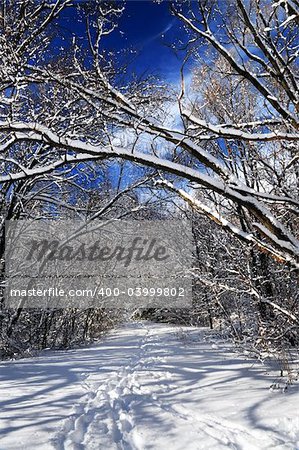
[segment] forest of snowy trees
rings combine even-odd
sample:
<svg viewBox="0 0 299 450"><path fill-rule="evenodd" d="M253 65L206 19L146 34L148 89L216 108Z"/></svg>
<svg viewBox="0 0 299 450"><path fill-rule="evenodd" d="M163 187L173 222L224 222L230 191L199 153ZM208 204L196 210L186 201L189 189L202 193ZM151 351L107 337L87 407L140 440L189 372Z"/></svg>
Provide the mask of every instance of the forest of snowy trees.
<svg viewBox="0 0 299 450"><path fill-rule="evenodd" d="M227 331L240 343L246 340L258 354L281 353L299 345L298 269L299 265L298 219L299 157L299 4L297 0L210 0L169 2L170 13L180 28L180 37L168 44L183 57L176 86L154 73L137 76L130 72L130 51L125 44L121 55L105 50L105 39L117 30L118 22L126 7L125 3L95 0L84 2L73 0L1 0L0 5L0 146L1 219L0 244L3 290L5 286L5 224L7 220L115 219L145 220L182 219L191 221L195 245L192 269L193 294L191 310L134 311L135 315L180 323L205 325ZM65 347L97 337L132 311L100 309L71 309L45 310L20 308L7 310L3 301L0 313L0 333L1 357L6 358L48 347ZM73 29L71 34L63 34L58 18L70 8L84 29L83 37Z"/></svg>

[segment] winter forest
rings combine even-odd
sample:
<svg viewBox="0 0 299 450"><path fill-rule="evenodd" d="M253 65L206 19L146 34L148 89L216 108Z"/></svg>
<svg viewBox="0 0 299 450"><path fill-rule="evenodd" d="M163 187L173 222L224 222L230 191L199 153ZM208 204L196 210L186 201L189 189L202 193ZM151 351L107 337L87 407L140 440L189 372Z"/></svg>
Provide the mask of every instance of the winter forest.
<svg viewBox="0 0 299 450"><path fill-rule="evenodd" d="M26 0L0 0L0 270L0 414L0 449L78 449L158 450L170 447L176 449L299 449L298 399L299 300L298 279L299 257L299 0L184 0L180 1ZM189 223L192 237L192 262L183 275L191 284L189 307L168 307L167 299L155 307L103 306L41 308L38 302L30 309L22 297L14 308L4 300L7 287L7 222L42 224L70 222L94 224L99 220L114 223L129 221L141 230L145 223Z"/></svg>

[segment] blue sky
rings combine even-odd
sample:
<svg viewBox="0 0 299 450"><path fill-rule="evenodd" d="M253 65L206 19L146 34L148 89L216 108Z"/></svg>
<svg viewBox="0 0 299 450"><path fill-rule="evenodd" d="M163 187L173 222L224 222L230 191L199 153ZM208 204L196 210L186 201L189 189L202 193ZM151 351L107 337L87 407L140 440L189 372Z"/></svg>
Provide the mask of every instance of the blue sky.
<svg viewBox="0 0 299 450"><path fill-rule="evenodd" d="M178 78L183 54L176 55L169 46L180 34L179 22L171 15L169 8L169 2L165 1L158 4L148 0L142 1L130 0L125 3L125 9L122 16L119 21L119 27L109 36L105 40L105 49L121 52L125 48L138 52L136 54L130 53L131 60L130 71L139 74L146 72L161 75L169 81L172 81ZM71 36L74 29L76 36L81 36L83 43L86 38L85 31L85 24L79 22L74 8L68 8L61 16L59 23L62 32L68 40ZM64 44L59 38L59 46Z"/></svg>
<svg viewBox="0 0 299 450"><path fill-rule="evenodd" d="M180 76L180 69L184 55L183 53L176 54L169 45L181 35L179 22L171 15L168 0L158 4L148 0L143 1L135 0L128 0L125 5L125 9L118 23L118 28L105 38L103 45L106 50L112 50L121 54L124 49L137 51L134 53L129 53L131 61L128 71L128 78L134 72L141 75L153 73L160 76L168 82L176 84ZM73 34L82 41L83 46L87 45L85 23L80 21L75 8L68 8L62 14L59 20L59 36L54 40L59 53L59 46L64 53L63 48L67 48L71 44ZM142 176L143 168L136 166L132 167L132 163L126 163L126 174L122 184L122 188L132 179ZM118 183L119 163L111 163L109 171L112 183ZM100 177L93 180L89 187L100 182Z"/></svg>
<svg viewBox="0 0 299 450"><path fill-rule="evenodd" d="M119 31L124 32L123 36L118 32L111 36L112 43L117 49L127 45L133 47L139 52L133 65L136 70L141 72L145 70L150 71L154 71L169 77L174 71L178 71L180 66L180 61L172 50L167 44L171 43L178 33L178 23L170 13L169 8L169 2L164 2L159 4L148 1L128 1L119 25Z"/></svg>

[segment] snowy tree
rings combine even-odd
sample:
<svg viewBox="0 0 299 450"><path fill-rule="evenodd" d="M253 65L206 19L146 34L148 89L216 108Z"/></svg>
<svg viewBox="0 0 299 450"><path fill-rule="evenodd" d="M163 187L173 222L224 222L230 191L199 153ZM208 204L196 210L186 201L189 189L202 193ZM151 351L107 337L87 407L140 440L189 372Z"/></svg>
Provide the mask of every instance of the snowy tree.
<svg viewBox="0 0 299 450"><path fill-rule="evenodd" d="M32 208L35 214L48 214L41 202L54 204L60 214L64 206L75 214L81 209L65 201L72 186L79 190L83 187L75 178L89 170L101 171L112 162L128 161L136 174L140 171L153 179L155 190L165 189L245 243L254 254L258 250L284 264L283 268L298 269L298 77L296 73L298 66L298 15L295 2L246 1L224 2L212 0L171 4L172 14L182 25L185 36L184 42L173 44L184 48L191 59L193 83L191 96L185 79L186 63L181 72L181 86L177 101L177 109L182 125L173 126L169 118L169 105L174 103L174 90L156 78L134 79L123 75L125 66L116 54L105 50L105 37L117 29L117 22L124 8L120 4L100 1L82 3L71 0L43 1L5 1L1 3L0 40L1 76L0 124L1 156L2 231L5 219L19 217ZM61 32L59 17L71 8L85 25L86 33L83 41L75 31L68 38ZM53 201L53 192L60 192Z"/></svg>
<svg viewBox="0 0 299 450"><path fill-rule="evenodd" d="M33 2L4 2L2 26L2 68L3 74L1 131L3 162L3 169L0 181L4 184L55 173L62 167L70 167L81 162L120 158L151 167L201 186L219 195L244 212L248 225L245 232L241 227L239 214L231 223L223 215L203 204L202 209L211 218L248 243L282 261L297 266L298 248L296 233L283 219L286 213L291 221L298 207L297 195L291 188L268 185L250 187L223 163L223 157L216 157L200 145L201 141L222 139L243 141L280 143L287 147L288 158L280 163L290 178L297 177L297 97L295 68L297 63L296 32L298 25L287 3L267 4L266 10L259 8L259 3L253 2L249 11L245 4L238 0L235 14L231 14L229 2L223 12L217 6L217 2L200 2L199 11L185 10L186 4L173 11L186 27L186 36L192 46L203 43L211 46L211 59L215 52L221 55L229 65L232 75L247 82L250 89L258 91L261 114L248 122L244 122L210 123L203 119L184 99L184 87L180 95L180 108L185 130L172 129L166 126L163 105L165 101L164 86L146 82L133 86L122 85L112 63L113 55L106 55L100 44L107 33L113 32L120 9L101 2L79 8L86 21L90 48L81 47L75 35L67 52L58 57L50 53L51 35L55 29L55 18L63 8L71 7L71 0L54 4L43 2L38 6ZM139 145L143 135L157 140L172 144L172 153L165 156L161 151L157 153L150 142ZM34 148L34 164L12 157L17 147ZM131 130L125 146L120 144L117 136ZM87 69L84 63L87 52L93 62ZM15 26L11 26L16 17L20 17ZM38 147L40 153L43 157L36 157Z"/></svg>

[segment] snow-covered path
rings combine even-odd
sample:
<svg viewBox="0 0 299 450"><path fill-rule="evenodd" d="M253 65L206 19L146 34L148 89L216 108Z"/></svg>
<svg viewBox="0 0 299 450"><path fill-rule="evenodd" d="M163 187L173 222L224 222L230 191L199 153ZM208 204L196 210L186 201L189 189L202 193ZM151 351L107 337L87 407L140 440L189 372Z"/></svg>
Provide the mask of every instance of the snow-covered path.
<svg viewBox="0 0 299 450"><path fill-rule="evenodd" d="M227 345L225 349L206 340L204 330L139 322L127 325L111 332L102 343L88 348L55 352L47 352L41 357L0 363L0 411L1 415L0 450L26 449L99 449L103 450L122 449L169 449L173 450L218 449L299 449L299 394L297 386L292 386L286 393L268 391L273 378L259 363L237 357Z"/></svg>

